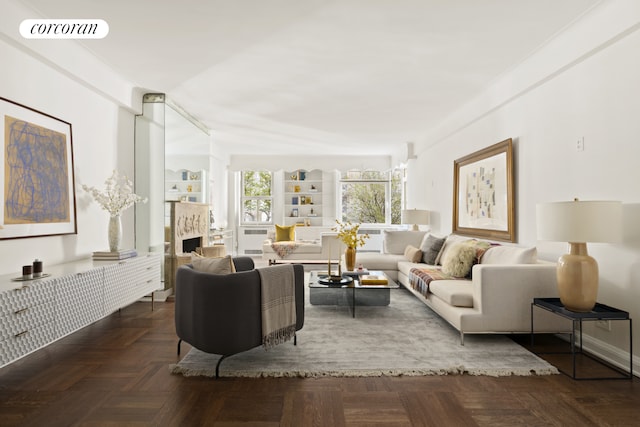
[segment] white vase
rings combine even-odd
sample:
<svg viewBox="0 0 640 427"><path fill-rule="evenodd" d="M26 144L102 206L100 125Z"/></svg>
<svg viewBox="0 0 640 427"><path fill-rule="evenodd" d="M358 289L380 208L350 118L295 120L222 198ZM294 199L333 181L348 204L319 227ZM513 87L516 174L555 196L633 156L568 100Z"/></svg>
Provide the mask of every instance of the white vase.
<svg viewBox="0 0 640 427"><path fill-rule="evenodd" d="M109 249L111 252L115 252L119 250L121 242L122 237L122 233L121 220L120 215L112 215L109 220L108 233Z"/></svg>

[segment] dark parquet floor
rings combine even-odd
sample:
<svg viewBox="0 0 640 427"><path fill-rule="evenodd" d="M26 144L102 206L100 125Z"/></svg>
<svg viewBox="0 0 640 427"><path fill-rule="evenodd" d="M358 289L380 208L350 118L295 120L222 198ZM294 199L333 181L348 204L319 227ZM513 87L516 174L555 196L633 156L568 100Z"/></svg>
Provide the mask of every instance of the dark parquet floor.
<svg viewBox="0 0 640 427"><path fill-rule="evenodd" d="M233 379L187 378L169 373L168 365L178 360L173 315L174 303L156 303L155 311L151 311L149 303L136 303L0 370L0 426L354 426L640 426L640 384L639 380L575 381L564 375L520 377L452 376L305 379L291 378ZM593 369L587 360L579 366L587 372ZM556 345L550 336L546 343L551 348ZM190 346L183 345L183 356Z"/></svg>

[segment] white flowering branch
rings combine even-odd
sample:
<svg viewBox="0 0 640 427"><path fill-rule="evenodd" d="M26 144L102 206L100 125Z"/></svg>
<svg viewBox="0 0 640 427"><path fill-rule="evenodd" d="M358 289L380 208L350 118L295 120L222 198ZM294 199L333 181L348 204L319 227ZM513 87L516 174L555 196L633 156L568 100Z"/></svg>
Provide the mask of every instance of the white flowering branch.
<svg viewBox="0 0 640 427"><path fill-rule="evenodd" d="M112 216L120 215L125 210L134 204L139 202L146 203L147 199L133 193L133 183L124 175L120 176L117 170L114 170L112 176L105 181L105 190L102 192L94 187L82 186L83 189L91 194L97 203Z"/></svg>

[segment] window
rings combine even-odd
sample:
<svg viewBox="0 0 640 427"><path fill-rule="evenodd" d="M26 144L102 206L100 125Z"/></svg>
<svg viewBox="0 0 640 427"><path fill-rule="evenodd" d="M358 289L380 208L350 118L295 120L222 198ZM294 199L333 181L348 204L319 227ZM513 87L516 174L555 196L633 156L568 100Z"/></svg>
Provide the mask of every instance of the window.
<svg viewBox="0 0 640 427"><path fill-rule="evenodd" d="M401 211L405 205L404 201L406 185L406 168L398 168L391 171L391 224L401 224Z"/></svg>
<svg viewBox="0 0 640 427"><path fill-rule="evenodd" d="M244 224L268 224L272 222L272 173L267 171L242 171L241 175L242 187L241 199L242 207L242 215L241 222Z"/></svg>
<svg viewBox="0 0 640 427"><path fill-rule="evenodd" d="M354 170L343 173L340 181L341 203L341 221L345 222L379 224L400 224L403 194L404 168L386 172L374 171L360 171Z"/></svg>

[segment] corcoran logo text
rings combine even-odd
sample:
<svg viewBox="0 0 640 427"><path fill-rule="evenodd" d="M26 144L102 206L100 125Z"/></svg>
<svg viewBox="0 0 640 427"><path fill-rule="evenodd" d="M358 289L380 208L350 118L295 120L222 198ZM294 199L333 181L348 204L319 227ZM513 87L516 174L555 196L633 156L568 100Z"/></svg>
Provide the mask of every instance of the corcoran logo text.
<svg viewBox="0 0 640 427"><path fill-rule="evenodd" d="M19 30L21 35L25 38L32 39L100 39L106 37L109 31L109 27L106 21L99 19L27 19L21 22Z"/></svg>

